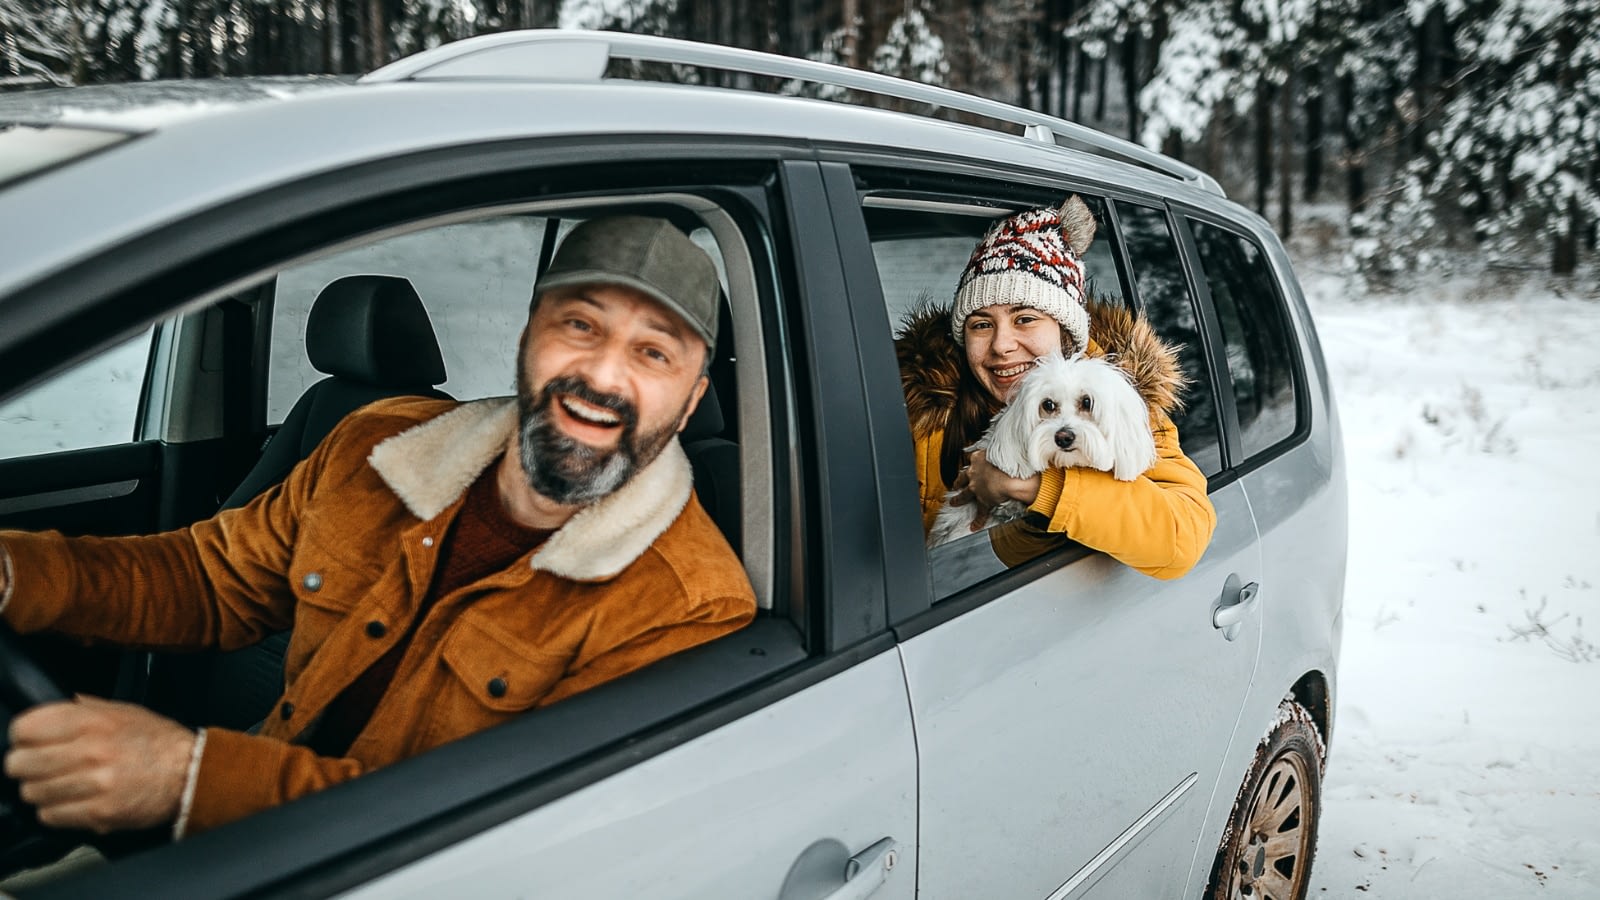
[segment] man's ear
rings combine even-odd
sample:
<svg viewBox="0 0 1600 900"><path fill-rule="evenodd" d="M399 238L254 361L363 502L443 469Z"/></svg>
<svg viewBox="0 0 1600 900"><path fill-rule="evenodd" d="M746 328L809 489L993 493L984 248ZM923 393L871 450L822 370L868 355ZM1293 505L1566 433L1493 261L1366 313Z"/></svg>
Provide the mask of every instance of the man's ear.
<svg viewBox="0 0 1600 900"><path fill-rule="evenodd" d="M686 427L690 418L704 395L709 385L709 377L701 374L694 386L684 412L677 429L678 434L682 432Z"/></svg>

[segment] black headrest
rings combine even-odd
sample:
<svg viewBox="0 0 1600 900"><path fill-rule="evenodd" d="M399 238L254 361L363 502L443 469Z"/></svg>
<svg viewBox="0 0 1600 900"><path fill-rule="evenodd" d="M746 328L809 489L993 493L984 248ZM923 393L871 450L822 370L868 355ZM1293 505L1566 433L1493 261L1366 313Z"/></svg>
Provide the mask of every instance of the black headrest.
<svg viewBox="0 0 1600 900"><path fill-rule="evenodd" d="M306 328L306 349L313 366L323 373L382 387L436 386L446 380L445 367L435 333L418 294L406 278L386 275L351 275L337 279L323 288L310 310Z"/></svg>
<svg viewBox="0 0 1600 900"><path fill-rule="evenodd" d="M720 436L725 427L725 422L715 388L714 383L708 382L706 391L696 408L691 414L689 420L680 436L681 441L686 444L707 438Z"/></svg>

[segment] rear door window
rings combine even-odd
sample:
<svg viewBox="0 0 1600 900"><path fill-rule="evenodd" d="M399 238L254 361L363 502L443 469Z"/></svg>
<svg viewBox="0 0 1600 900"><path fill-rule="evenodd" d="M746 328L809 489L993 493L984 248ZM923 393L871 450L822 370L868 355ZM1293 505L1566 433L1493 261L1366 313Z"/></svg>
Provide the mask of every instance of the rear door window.
<svg viewBox="0 0 1600 900"><path fill-rule="evenodd" d="M1291 437L1297 429L1296 355L1276 280L1261 248L1249 239L1209 223L1191 220L1190 225L1223 335L1245 460L1257 456Z"/></svg>

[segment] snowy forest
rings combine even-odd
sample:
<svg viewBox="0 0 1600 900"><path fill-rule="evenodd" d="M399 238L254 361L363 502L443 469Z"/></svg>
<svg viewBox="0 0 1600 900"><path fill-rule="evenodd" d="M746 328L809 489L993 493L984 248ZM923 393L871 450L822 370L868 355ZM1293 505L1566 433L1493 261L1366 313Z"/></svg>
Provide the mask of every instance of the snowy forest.
<svg viewBox="0 0 1600 900"><path fill-rule="evenodd" d="M653 0L0 0L0 88L172 78L361 72L460 36L527 27L609 29L680 37L841 63L984 95L1084 123L1162 150L1214 174L1232 196L1262 212L1287 239L1304 204L1342 204L1348 210L1349 262L1372 280L1412 278L1438 260L1472 252L1495 264L1568 274L1594 253L1600 210L1600 1L1510 0L1003 0L772 0L738 3Z"/></svg>

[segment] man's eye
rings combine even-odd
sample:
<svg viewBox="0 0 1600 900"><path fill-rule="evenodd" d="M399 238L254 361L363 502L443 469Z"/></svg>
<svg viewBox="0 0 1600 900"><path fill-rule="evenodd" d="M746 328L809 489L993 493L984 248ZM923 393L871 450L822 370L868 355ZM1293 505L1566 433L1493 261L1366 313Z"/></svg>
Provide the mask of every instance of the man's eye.
<svg viewBox="0 0 1600 900"><path fill-rule="evenodd" d="M1092 412L1093 406L1092 396L1086 394L1081 396L1078 403L1078 407L1080 411L1086 414Z"/></svg>
<svg viewBox="0 0 1600 900"><path fill-rule="evenodd" d="M579 331L588 332L593 330L592 326L586 321L578 319L570 319L567 323L568 327Z"/></svg>
<svg viewBox="0 0 1600 900"><path fill-rule="evenodd" d="M652 360L663 364L670 363L670 358L661 350L653 348L648 348L644 350L644 354Z"/></svg>
<svg viewBox="0 0 1600 900"><path fill-rule="evenodd" d="M1059 405L1052 399L1046 399L1042 401L1041 408L1044 414L1049 415L1056 413L1059 409Z"/></svg>

